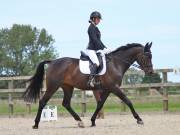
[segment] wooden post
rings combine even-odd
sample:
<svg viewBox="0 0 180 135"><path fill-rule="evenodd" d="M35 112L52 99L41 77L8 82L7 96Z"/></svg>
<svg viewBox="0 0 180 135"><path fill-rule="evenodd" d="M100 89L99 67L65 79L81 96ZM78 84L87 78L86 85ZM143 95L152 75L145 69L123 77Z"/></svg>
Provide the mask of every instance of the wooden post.
<svg viewBox="0 0 180 135"><path fill-rule="evenodd" d="M121 100L121 112L125 112L126 111L126 107L125 103ZM122 81L123 86L124 85L126 85L125 81L127 77L125 74ZM125 90L122 89L122 90L125 94Z"/></svg>
<svg viewBox="0 0 180 135"><path fill-rule="evenodd" d="M168 92L167 88L164 87L163 90L163 111L168 111ZM167 73L168 72L162 72L163 77L162 82L163 83L167 83L168 82Z"/></svg>
<svg viewBox="0 0 180 135"><path fill-rule="evenodd" d="M82 107L82 111L81 116L84 117L84 115L86 112L86 96L85 91L82 91L81 94L82 102L81 100Z"/></svg>
<svg viewBox="0 0 180 135"><path fill-rule="evenodd" d="M26 82L26 86L25 86L27 90L28 85L29 87L29 82Z"/></svg>
<svg viewBox="0 0 180 135"><path fill-rule="evenodd" d="M31 113L31 103L26 103L27 111L30 115Z"/></svg>
<svg viewBox="0 0 180 135"><path fill-rule="evenodd" d="M125 112L126 110L126 105L121 99L121 112ZM125 93L125 90L122 91Z"/></svg>
<svg viewBox="0 0 180 135"><path fill-rule="evenodd" d="M31 114L31 103L26 102L28 103L26 103L27 112L30 114ZM26 85L26 89L29 85L29 84L27 81Z"/></svg>
<svg viewBox="0 0 180 135"><path fill-rule="evenodd" d="M137 89L136 90L136 98L139 98L141 96L142 92L141 90Z"/></svg>
<svg viewBox="0 0 180 135"><path fill-rule="evenodd" d="M11 117L13 115L14 111L13 101L11 91L13 88L13 80L12 80L8 82L8 88L10 92L9 91L8 97L9 111L9 117Z"/></svg>

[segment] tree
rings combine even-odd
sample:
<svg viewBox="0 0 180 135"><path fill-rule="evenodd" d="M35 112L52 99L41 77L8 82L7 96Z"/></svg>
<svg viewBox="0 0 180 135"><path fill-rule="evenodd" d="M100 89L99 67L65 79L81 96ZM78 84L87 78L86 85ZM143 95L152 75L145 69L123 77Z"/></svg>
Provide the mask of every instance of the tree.
<svg viewBox="0 0 180 135"><path fill-rule="evenodd" d="M14 75L31 75L34 71L35 70L38 63L43 60L48 59L53 59L57 57L57 53L54 48L53 46L54 40L51 34L50 36L45 29L41 29L41 30L31 26L32 25L24 25L14 24L10 29L6 28L0 30L0 47L1 45L0 52L0 76L5 75L5 76Z"/></svg>
<svg viewBox="0 0 180 135"><path fill-rule="evenodd" d="M153 74L148 76L144 76L143 81L142 79L142 83L159 83L163 80L159 77L161 76L157 73L155 73Z"/></svg>
<svg viewBox="0 0 180 135"><path fill-rule="evenodd" d="M142 80L142 83L159 83L163 80L159 77L161 76L157 73L153 73L152 75L145 75ZM152 88L157 90L161 95L162 93L162 92L160 88L161 87L156 87L154 88L153 86ZM141 91L145 93L150 89L147 88L140 88Z"/></svg>
<svg viewBox="0 0 180 135"><path fill-rule="evenodd" d="M139 74L141 73L136 69L134 68L130 68L126 74L125 74L123 78L123 82L126 84L134 84L141 83L143 78L143 74Z"/></svg>

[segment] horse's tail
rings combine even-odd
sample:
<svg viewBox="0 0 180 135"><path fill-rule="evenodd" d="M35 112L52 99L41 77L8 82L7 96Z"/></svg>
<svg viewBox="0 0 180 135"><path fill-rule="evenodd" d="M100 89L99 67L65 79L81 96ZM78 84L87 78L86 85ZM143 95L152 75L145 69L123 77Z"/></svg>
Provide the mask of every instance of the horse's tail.
<svg viewBox="0 0 180 135"><path fill-rule="evenodd" d="M44 69L44 65L51 62L52 61L47 60L49 61L44 61L40 63L39 64L36 70L36 73L28 80L25 82L30 82L30 83L26 90L23 94L23 97L25 101L30 102L36 102L36 99L40 97L40 90L41 90L43 85Z"/></svg>

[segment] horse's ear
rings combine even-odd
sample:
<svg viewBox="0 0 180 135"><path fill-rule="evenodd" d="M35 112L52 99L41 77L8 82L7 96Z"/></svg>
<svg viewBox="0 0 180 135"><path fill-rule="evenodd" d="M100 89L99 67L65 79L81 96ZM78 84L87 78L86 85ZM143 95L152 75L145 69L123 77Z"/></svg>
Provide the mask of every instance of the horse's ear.
<svg viewBox="0 0 180 135"><path fill-rule="evenodd" d="M147 42L145 46L145 47L149 45L149 42Z"/></svg>
<svg viewBox="0 0 180 135"><path fill-rule="evenodd" d="M152 45L152 41L149 45L149 49L150 49Z"/></svg>
<svg viewBox="0 0 180 135"><path fill-rule="evenodd" d="M149 41L148 44L147 42L144 48L144 52L150 52L150 49L152 45L152 41L149 45Z"/></svg>

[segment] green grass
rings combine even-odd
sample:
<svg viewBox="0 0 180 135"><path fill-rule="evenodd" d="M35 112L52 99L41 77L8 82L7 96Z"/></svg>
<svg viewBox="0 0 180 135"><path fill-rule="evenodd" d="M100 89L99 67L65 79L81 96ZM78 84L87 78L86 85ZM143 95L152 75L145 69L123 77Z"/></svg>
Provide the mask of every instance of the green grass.
<svg viewBox="0 0 180 135"><path fill-rule="evenodd" d="M151 112L162 111L163 106L162 101L146 102L140 102L134 101L133 103L134 107L137 111L138 112ZM113 113L117 113L122 111L121 104L120 102L113 101L109 100L111 101L106 102L104 108L105 112ZM17 115L24 115L28 114L27 107L26 109L26 104L23 102L15 102L14 105L14 114ZM169 103L169 111L171 112L176 111L180 111L180 102L178 101L174 101L170 100ZM0 115L8 115L9 113L8 109L8 105L6 101L1 101L0 104ZM58 109L58 113L64 114L68 113L66 109L60 104L60 102L55 103L53 102L48 103L51 105L57 105ZM87 112L94 112L94 111L96 107L96 103L94 101L92 102L88 102L87 105ZM74 110L78 113L81 113L81 104L77 103L72 103L72 106ZM32 114L35 114L37 112L38 104L32 104L31 108L32 112ZM129 112L129 109L126 105L126 111Z"/></svg>

